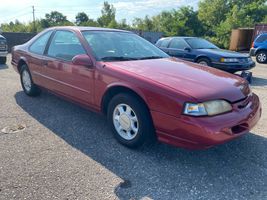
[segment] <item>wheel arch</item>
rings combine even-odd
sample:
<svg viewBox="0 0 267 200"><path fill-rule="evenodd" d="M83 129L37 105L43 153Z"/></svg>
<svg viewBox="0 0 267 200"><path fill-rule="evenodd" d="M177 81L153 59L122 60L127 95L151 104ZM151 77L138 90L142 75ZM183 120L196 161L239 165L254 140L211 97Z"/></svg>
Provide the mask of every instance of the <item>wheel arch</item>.
<svg viewBox="0 0 267 200"><path fill-rule="evenodd" d="M17 67L19 74L21 70L21 68L23 65L27 65L27 61L25 57L21 57L18 62Z"/></svg>
<svg viewBox="0 0 267 200"><path fill-rule="evenodd" d="M267 48L259 48L255 51L255 55L259 53L259 52L263 52L262 51L267 53Z"/></svg>
<svg viewBox="0 0 267 200"><path fill-rule="evenodd" d="M138 98L141 101L141 103L142 101L147 108L149 112L149 108L145 100L145 98L143 94L135 89L127 85L121 84L116 84L114 85L110 85L112 86L108 87L103 96L101 102L101 109L102 113L106 115L107 113L108 106L111 99L116 95L121 93L125 93L133 95Z"/></svg>
<svg viewBox="0 0 267 200"><path fill-rule="evenodd" d="M204 55L200 55L196 57L194 61L195 62L196 62L201 59L206 59L210 61L211 64L212 61L208 56Z"/></svg>

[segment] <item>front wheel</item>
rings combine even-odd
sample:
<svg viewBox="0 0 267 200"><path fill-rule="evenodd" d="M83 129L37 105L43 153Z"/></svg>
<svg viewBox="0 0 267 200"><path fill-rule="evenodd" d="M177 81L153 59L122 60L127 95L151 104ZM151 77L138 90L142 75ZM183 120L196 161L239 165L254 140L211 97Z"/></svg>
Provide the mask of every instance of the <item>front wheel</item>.
<svg viewBox="0 0 267 200"><path fill-rule="evenodd" d="M21 67L20 74L20 78L22 87L25 93L29 96L37 96L39 95L41 91L39 87L37 85L36 86L32 80L31 74L26 64Z"/></svg>
<svg viewBox="0 0 267 200"><path fill-rule="evenodd" d="M211 66L211 65L210 61L206 58L201 58L197 60L197 63L204 66Z"/></svg>
<svg viewBox="0 0 267 200"><path fill-rule="evenodd" d="M142 101L137 98L136 96L128 94L119 94L113 97L108 107L108 122L113 131L115 138L122 144L126 146L131 148L135 148L141 146L146 142L151 142L154 138L154 130L151 118L149 112L147 108Z"/></svg>
<svg viewBox="0 0 267 200"><path fill-rule="evenodd" d="M256 54L256 59L258 63L266 63L267 61L267 51L261 51Z"/></svg>

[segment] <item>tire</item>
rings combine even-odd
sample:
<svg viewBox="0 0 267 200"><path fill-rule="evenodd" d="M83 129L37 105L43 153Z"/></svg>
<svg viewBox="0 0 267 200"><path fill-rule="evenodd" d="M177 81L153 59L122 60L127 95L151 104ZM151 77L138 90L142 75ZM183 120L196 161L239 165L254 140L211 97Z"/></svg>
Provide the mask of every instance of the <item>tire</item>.
<svg viewBox="0 0 267 200"><path fill-rule="evenodd" d="M211 63L209 59L205 58L201 58L197 60L197 63L204 66L211 66Z"/></svg>
<svg viewBox="0 0 267 200"><path fill-rule="evenodd" d="M21 85L22 87L24 92L29 96L36 96L40 95L41 91L39 87L33 83L31 74L26 64L21 67L20 74Z"/></svg>
<svg viewBox="0 0 267 200"><path fill-rule="evenodd" d="M146 143L154 141L155 137L155 133L152 121L149 112L147 108L141 100L134 95L123 93L117 95L113 97L109 104L108 109L107 115L108 123L112 130L117 141L122 144L130 148L136 148L141 146Z"/></svg>
<svg viewBox="0 0 267 200"><path fill-rule="evenodd" d="M6 62L7 58L5 57L0 57L0 64L6 64Z"/></svg>
<svg viewBox="0 0 267 200"><path fill-rule="evenodd" d="M267 51L259 51L258 53L257 51L256 57L256 61L259 63L267 63Z"/></svg>

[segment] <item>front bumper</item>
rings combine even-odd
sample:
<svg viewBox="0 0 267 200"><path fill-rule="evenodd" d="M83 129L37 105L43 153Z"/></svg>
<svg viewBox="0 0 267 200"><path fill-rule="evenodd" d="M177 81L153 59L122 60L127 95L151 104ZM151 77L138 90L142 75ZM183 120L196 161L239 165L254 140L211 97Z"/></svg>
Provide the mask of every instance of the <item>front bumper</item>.
<svg viewBox="0 0 267 200"><path fill-rule="evenodd" d="M0 51L0 57L5 57L9 54L8 53L7 51Z"/></svg>
<svg viewBox="0 0 267 200"><path fill-rule="evenodd" d="M255 48L251 48L249 54L251 56L255 56L256 54L256 49Z"/></svg>
<svg viewBox="0 0 267 200"><path fill-rule="evenodd" d="M255 62L253 61L246 63L225 63L213 62L212 65L214 67L225 71L232 72L242 71L249 70L255 67Z"/></svg>
<svg viewBox="0 0 267 200"><path fill-rule="evenodd" d="M221 144L234 139L250 131L256 124L260 118L262 110L258 96L254 94L241 101L233 104L233 111L229 113L224 114L211 117L198 117L182 116L179 118L153 111L151 112L157 135L159 141L172 145L189 149L205 149L217 145Z"/></svg>

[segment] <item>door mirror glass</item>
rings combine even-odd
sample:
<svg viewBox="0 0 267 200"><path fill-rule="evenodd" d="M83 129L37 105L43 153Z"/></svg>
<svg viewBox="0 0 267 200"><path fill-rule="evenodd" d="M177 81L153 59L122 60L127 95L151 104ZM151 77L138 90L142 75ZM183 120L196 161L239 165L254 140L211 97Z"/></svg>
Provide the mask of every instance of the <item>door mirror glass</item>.
<svg viewBox="0 0 267 200"><path fill-rule="evenodd" d="M81 55L77 55L73 57L72 62L74 65L78 65L88 67L90 68L93 67L93 63L91 59L88 55L84 54L79 54Z"/></svg>

